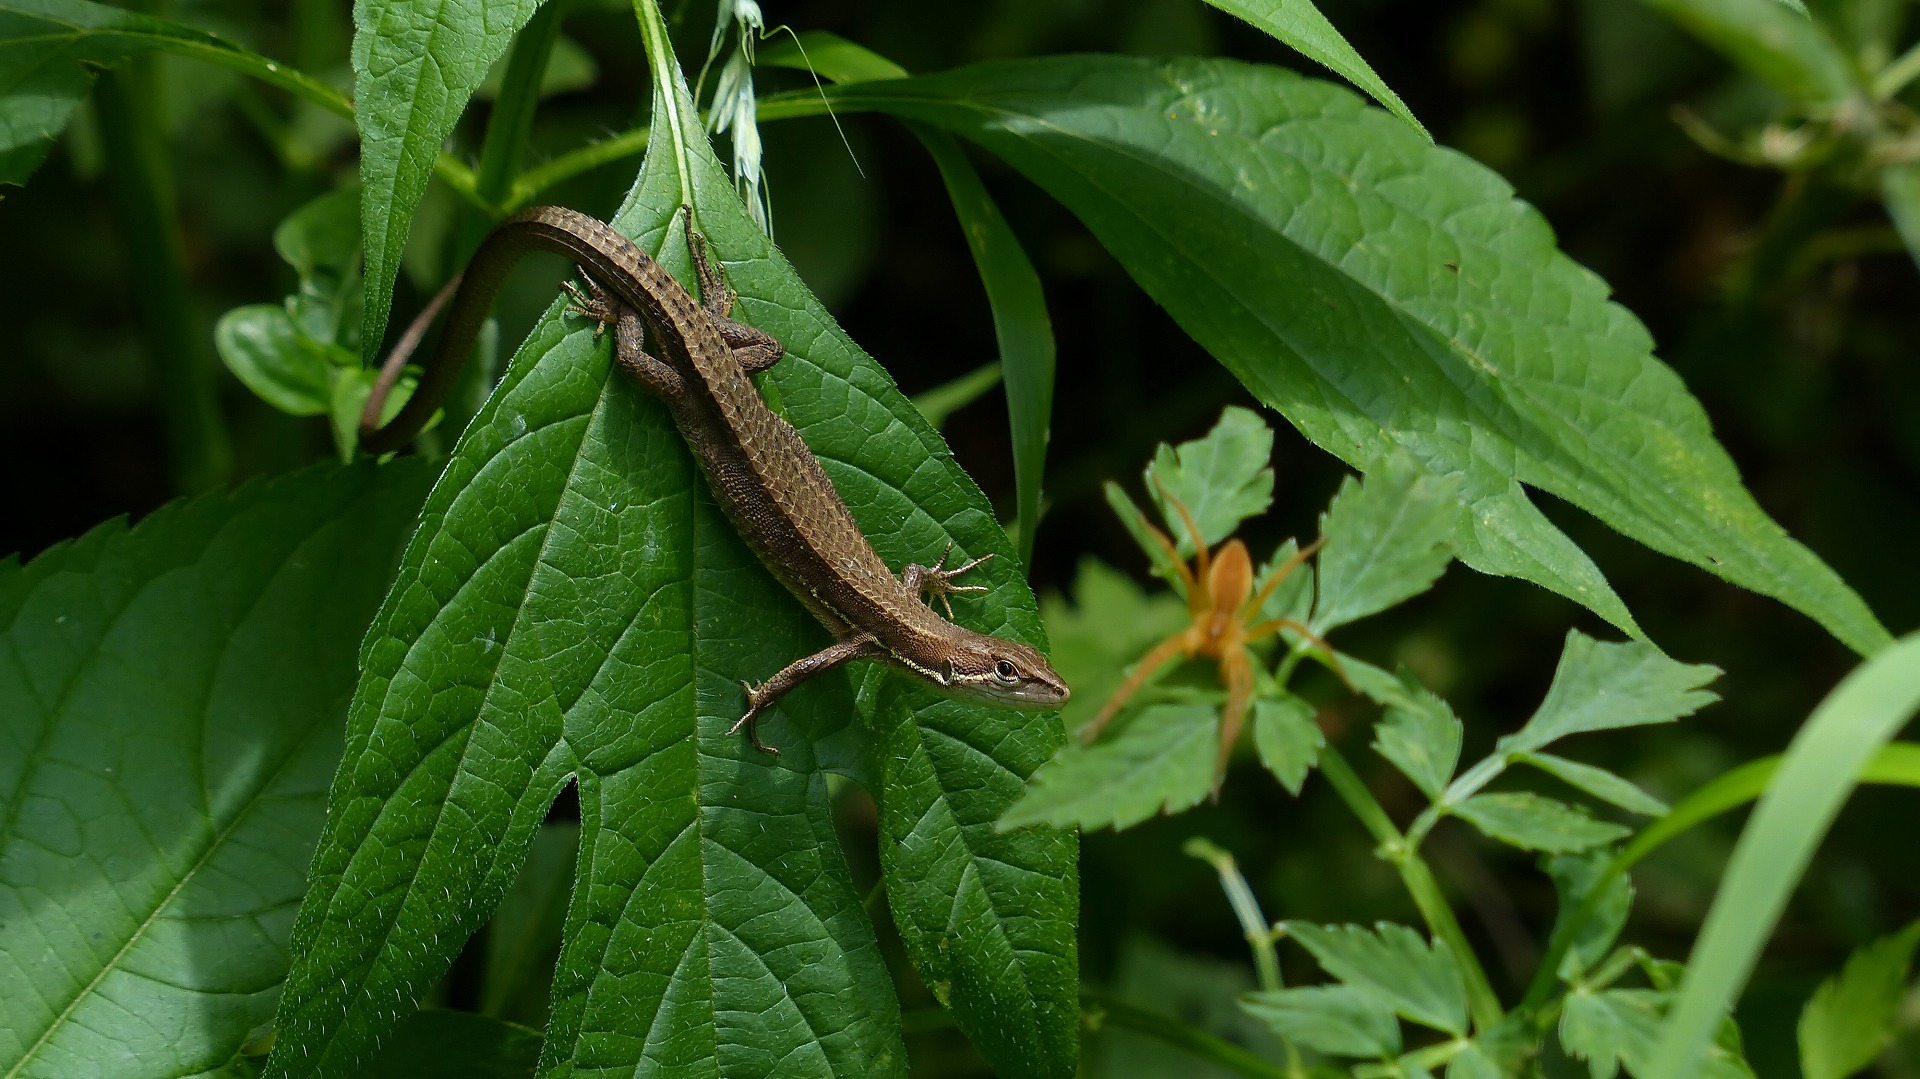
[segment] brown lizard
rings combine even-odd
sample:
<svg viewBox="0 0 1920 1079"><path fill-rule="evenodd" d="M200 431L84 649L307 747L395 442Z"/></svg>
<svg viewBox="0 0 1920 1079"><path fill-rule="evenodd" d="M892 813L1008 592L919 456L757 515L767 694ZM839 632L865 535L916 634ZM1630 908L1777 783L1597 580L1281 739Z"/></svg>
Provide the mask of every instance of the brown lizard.
<svg viewBox="0 0 1920 1079"><path fill-rule="evenodd" d="M385 397L425 325L410 329L387 361L362 418L362 447L377 453L399 448L426 424L466 359L502 281L521 256L540 249L572 258L594 293L571 310L613 327L618 365L666 404L724 512L768 569L836 638L834 645L787 665L759 686L746 683L747 708L731 731L744 727L756 748L775 753L758 738L757 720L770 706L804 680L858 658L886 661L949 693L1019 708L1054 709L1067 701L1070 689L1039 652L1023 644L975 632L938 616L921 596L938 596L951 615L948 593L986 589L951 582L990 555L947 569L945 554L931 567L911 563L898 579L879 558L800 434L766 405L748 376L779 361L784 349L772 336L729 318L734 297L689 220L688 238L705 303L698 302L659 264L609 224L561 207L538 207L513 214L486 237L459 280L442 343L403 409L385 428L378 425ZM432 319L439 300L422 314Z"/></svg>

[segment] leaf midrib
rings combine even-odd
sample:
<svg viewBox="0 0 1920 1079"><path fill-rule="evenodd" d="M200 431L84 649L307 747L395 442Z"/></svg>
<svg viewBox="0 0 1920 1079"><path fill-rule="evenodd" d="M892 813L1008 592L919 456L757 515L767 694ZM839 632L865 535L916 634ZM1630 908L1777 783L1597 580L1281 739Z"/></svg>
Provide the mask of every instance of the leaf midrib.
<svg viewBox="0 0 1920 1079"><path fill-rule="evenodd" d="M1137 154L1129 146L1069 130L1038 114L1021 112L969 98L901 94L887 95L863 93L851 103L858 104L891 102L970 110L988 118L1013 118L1050 131L1073 143L1092 146L1148 166L1165 176L1182 181L1188 188L1206 196L1208 201L1237 212L1232 200L1216 199L1217 189L1187 182L1183 173L1159 168L1158 159ZM1253 222L1321 265L1339 274L1365 293L1378 298L1406 321L1419 327L1451 349L1464 354L1470 353L1450 335L1425 321L1418 313L1405 307L1393 297L1356 278L1346 267L1326 258L1260 219L1250 218ZM1380 436L1405 446L1391 431L1380 425L1339 380L1328 378L1323 370L1308 359L1312 352L1300 349L1256 307L1240 302L1241 310L1253 315L1266 331L1287 347L1313 370L1321 387L1337 390L1354 415L1366 417ZM1594 487L1570 482L1559 455L1543 459L1527 442L1520 439L1503 423L1486 422L1482 426L1500 431L1518 456L1540 468L1565 488L1591 495ZM1152 220L1133 213L1128 204L1099 182L1102 173L1080 173L1083 180L1102 192L1111 204L1122 209L1133 220L1142 224L1172 250L1185 252L1167 233L1159 229ZM1789 583L1797 574L1786 572L1764 552L1748 547L1742 553L1773 576L1770 587L1784 592L1799 591L1798 587ZM1497 396L1522 396L1545 415L1559 416L1558 410L1547 407L1532 395L1522 393L1527 383L1508 379L1483 385ZM1637 490L1633 485L1619 483L1619 476L1623 470L1622 463L1611 451L1600 455L1610 468L1596 471L1601 475L1612 472L1605 489L1616 495ZM1220 285L1224 293L1237 301L1244 300L1230 279L1219 274L1204 260L1183 257L1186 264L1199 270ZM1007 136L1021 140L1038 152L1045 153L1057 163L1066 164L1061 157L1011 124L992 123ZM1616 504L1609 515L1634 517L1636 531L1647 533L1659 528L1660 514L1654 511L1621 513ZM1691 507L1667 500L1656 484L1646 495L1666 505L1671 514L1691 522L1695 516ZM1694 563L1694 558L1674 552L1685 550L1690 544L1679 537L1668 534L1660 537L1659 549ZM1484 419L1492 419L1471 395L1462 393L1462 405ZM1661 431L1675 431L1663 421L1658 421ZM1313 118L1337 122L1338 117L1321 116ZM1251 137L1235 132L1233 137L1249 141ZM1478 450L1471 450L1481 461L1486 459ZM1534 480L1534 485L1553 490ZM1628 500L1626 505L1631 506L1638 500ZM1509 475L1506 469L1495 469Z"/></svg>

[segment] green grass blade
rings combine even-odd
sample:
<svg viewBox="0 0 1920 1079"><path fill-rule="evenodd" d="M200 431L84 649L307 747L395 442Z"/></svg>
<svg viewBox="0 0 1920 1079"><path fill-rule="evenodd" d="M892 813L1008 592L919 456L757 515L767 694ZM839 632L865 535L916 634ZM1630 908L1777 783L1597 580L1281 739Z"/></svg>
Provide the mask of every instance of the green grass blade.
<svg viewBox="0 0 1920 1079"><path fill-rule="evenodd" d="M911 125L939 169L988 297L999 347L1012 439L1016 494L1017 541L1023 564L1029 563L1040 514L1041 488L1054 394L1055 342L1039 276L970 162L949 134L923 125Z"/></svg>
<svg viewBox="0 0 1920 1079"><path fill-rule="evenodd" d="M1868 760L1920 707L1920 634L1907 637L1855 670L1822 702L1792 742L1737 845L1689 961L1679 999L1666 1022L1655 1066L1646 1079L1679 1079L1687 1075L1749 974L1791 891Z"/></svg>

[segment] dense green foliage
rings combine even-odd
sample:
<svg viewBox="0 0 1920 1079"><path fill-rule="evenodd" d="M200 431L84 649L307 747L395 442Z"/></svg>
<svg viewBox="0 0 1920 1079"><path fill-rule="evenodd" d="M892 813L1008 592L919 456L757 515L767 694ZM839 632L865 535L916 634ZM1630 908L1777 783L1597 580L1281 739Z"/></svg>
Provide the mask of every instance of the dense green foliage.
<svg viewBox="0 0 1920 1079"><path fill-rule="evenodd" d="M1920 693L1920 601L1906 541L1920 525L1919 379L1920 124L1905 0L1470 0L1432 6L1169 0L925 10L568 0L455 7L424 0L295 1L286 20L219 3L127 11L84 0L0 0L0 163L10 366L0 372L19 520L0 563L0 1079L77 1075L1354 1076L1915 1075L1912 963L1920 879L1908 836L1920 745L1896 741ZM786 346L758 387L804 438L888 565L987 556L956 620L1048 650L1076 695L1057 717L951 700L897 670L863 662L806 684L767 717L768 757L729 733L747 683L829 640L721 516L664 408L612 367L608 340L554 297L558 266L520 274L438 421L398 460L358 461L357 422L399 322L449 279L498 217L551 200L603 215L686 280L690 220L722 259L742 317ZM120 265L134 321L91 319L84 298ZM1708 192L1675 211L1648 183Z"/></svg>

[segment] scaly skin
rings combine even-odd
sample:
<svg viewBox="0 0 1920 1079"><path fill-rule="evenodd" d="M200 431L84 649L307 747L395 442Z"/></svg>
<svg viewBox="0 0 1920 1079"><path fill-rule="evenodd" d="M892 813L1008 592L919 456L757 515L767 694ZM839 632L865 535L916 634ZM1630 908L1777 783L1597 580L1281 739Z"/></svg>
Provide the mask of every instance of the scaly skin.
<svg viewBox="0 0 1920 1079"><path fill-rule="evenodd" d="M740 721L758 748L757 719L764 710L805 679L856 658L890 662L951 693L979 697L1008 707L1056 708L1068 699L1069 689L1038 652L1024 645L969 630L940 617L920 597L981 589L951 584L951 579L979 561L956 567L910 565L898 579L879 558L800 434L769 408L747 376L778 361L783 349L772 337L728 318L734 296L705 256L703 239L690 234L706 304L696 301L663 267L616 230L595 218L559 207L538 207L508 217L484 240L461 278L440 348L404 409L384 428L376 427L386 392L417 335L411 329L390 360L362 419L362 445L374 453L399 448L418 431L448 392L508 271L527 252L546 250L572 258L590 282L595 298L575 309L615 328L616 356L621 367L666 404L724 512L771 573L835 635L835 645L797 661L748 692L748 707Z"/></svg>

